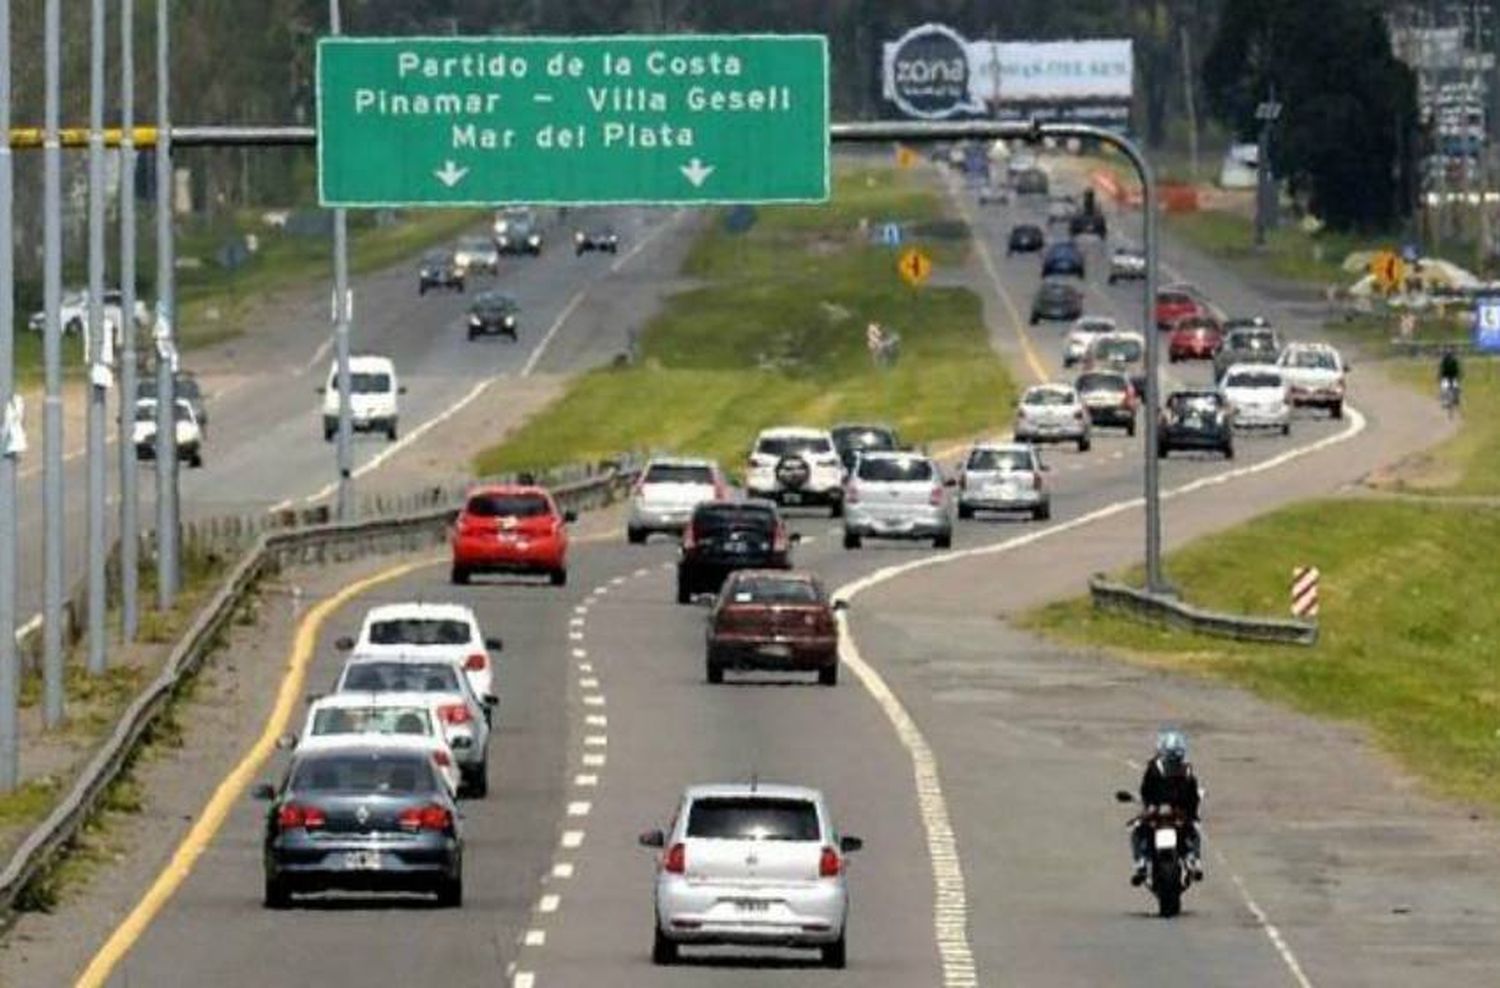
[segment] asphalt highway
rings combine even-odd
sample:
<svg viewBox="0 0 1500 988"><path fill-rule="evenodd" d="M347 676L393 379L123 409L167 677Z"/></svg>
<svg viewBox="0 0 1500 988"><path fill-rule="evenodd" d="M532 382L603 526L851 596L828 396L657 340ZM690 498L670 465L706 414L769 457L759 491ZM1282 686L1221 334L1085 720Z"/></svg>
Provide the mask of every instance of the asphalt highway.
<svg viewBox="0 0 1500 988"><path fill-rule="evenodd" d="M1297 757L1300 743L1317 744L1333 773L1380 768L1350 740L1297 721L1271 725L1273 710L1228 691L1059 654L1007 629L995 616L1053 594L1080 591L1091 568L1129 562L1138 546L1139 513L1122 506L1140 494L1141 442L1100 432L1090 453L1050 450L1054 522L963 522L950 552L878 542L857 553L841 549L835 523L816 513L794 512L798 562L853 599L843 675L837 689L761 674L710 687L703 681L703 608L673 604L671 541L630 548L620 536L575 545L569 587L556 589L516 579L452 588L440 563L384 585L340 609L322 630L310 684L325 689L341 662L330 641L353 630L364 608L386 600L451 598L474 604L488 633L505 637L491 796L466 803L468 901L460 912L406 902L344 898L279 913L260 908L260 805L241 798L196 869L116 969L110 984L507 984L522 988L612 985L1224 985L1247 986L1480 983L1469 948L1417 950L1426 939L1380 925L1379 904L1308 830L1283 840L1265 807L1320 793L1321 777ZM650 854L634 845L638 831L665 824L683 785L751 777L822 787L843 830L867 840L853 860L849 972L825 971L797 952L688 951L680 969L651 966ZM1163 488L1234 479L1172 500L1168 534L1180 538L1305 494L1322 469L1337 477L1422 439L1414 401L1356 377L1346 422L1299 414L1290 437L1246 438L1235 461L1177 456L1163 464ZM1174 923L1155 920L1149 897L1126 886L1125 817L1110 793L1133 786L1152 731L1166 717L1214 740L1198 757L1210 770L1210 876ZM1007 312L1027 310L1040 260L1003 257L1008 225L1041 205L983 209L966 207L993 258L979 267L996 346L1059 377L1063 327L1019 327ZM1295 314L1192 255L1174 251L1169 261L1233 314L1268 313L1293 339L1316 334ZM1138 312L1139 284L1104 287L1102 264L1090 264L1089 312ZM1392 789L1380 776L1339 807L1373 815ZM1437 909L1437 890L1406 869L1401 892ZM1409 950L1351 957L1383 931ZM1488 921L1477 880L1460 903ZM950 563L900 574L889 569L941 556ZM312 433L310 409L282 427ZM1293 448L1312 447L1302 459L1276 466ZM1184 380L1205 381L1204 370L1175 368ZM1281 908L1291 909L1296 925L1277 927ZM1032 546L1013 540L1055 528ZM1132 219L1110 216L1128 239Z"/></svg>

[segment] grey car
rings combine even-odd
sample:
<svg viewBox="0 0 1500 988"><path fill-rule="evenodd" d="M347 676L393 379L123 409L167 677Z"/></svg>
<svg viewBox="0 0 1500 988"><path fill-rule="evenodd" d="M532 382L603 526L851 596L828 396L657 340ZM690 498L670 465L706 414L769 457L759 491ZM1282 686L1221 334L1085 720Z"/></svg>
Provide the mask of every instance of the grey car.
<svg viewBox="0 0 1500 988"><path fill-rule="evenodd" d="M1282 342L1277 332L1268 326L1236 326L1230 325L1227 330L1223 344L1214 356L1214 379L1222 378L1231 366L1248 364L1274 364L1278 361L1282 348Z"/></svg>
<svg viewBox="0 0 1500 988"><path fill-rule="evenodd" d="M1083 315L1083 296L1081 291L1073 285L1057 280L1047 279L1040 285L1033 300L1030 316L1030 324L1035 325L1044 320L1053 321L1074 321Z"/></svg>
<svg viewBox="0 0 1500 988"><path fill-rule="evenodd" d="M255 797L268 802L263 841L264 903L267 908L287 908L294 894L332 890L427 892L435 895L442 906L461 906L463 842L458 809L427 753L407 747L386 747L365 742L347 747L333 747L295 757L279 789L268 784L256 787Z"/></svg>
<svg viewBox="0 0 1500 988"><path fill-rule="evenodd" d="M948 489L953 483L945 481L935 461L919 453L869 451L859 455L846 483L844 495L844 548L859 549L864 538L883 538L913 540L931 539L937 548L951 547L953 524L952 507Z"/></svg>
<svg viewBox="0 0 1500 988"><path fill-rule="evenodd" d="M1027 512L1037 521L1050 518L1050 496L1043 475L1048 469L1033 446L1025 443L978 443L971 448L959 475L958 518L970 519L980 512Z"/></svg>

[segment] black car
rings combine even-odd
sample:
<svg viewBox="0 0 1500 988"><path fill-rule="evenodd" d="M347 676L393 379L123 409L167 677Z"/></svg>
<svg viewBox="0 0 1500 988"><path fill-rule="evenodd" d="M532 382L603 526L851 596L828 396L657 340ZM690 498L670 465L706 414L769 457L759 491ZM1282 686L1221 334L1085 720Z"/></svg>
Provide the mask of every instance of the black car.
<svg viewBox="0 0 1500 988"><path fill-rule="evenodd" d="M426 750L372 745L367 741L355 746L326 748L295 757L279 789L267 784L256 787L255 797L269 802L263 847L264 905L275 910L290 906L293 894L330 890L427 892L436 895L440 906L461 906L463 842L457 807Z"/></svg>
<svg viewBox="0 0 1500 988"><path fill-rule="evenodd" d="M618 251L619 239L617 233L609 226L590 229L579 230L574 234L575 252L578 256L591 251L606 252L614 254Z"/></svg>
<svg viewBox="0 0 1500 988"><path fill-rule="evenodd" d="M1076 245L1069 241L1062 241L1050 245L1043 254L1042 263L1042 277L1070 275L1085 278L1085 263L1083 255Z"/></svg>
<svg viewBox="0 0 1500 988"><path fill-rule="evenodd" d="M1047 195L1049 190L1049 179L1047 173L1039 168L1029 168L1017 172L1014 179L1014 187L1018 195Z"/></svg>
<svg viewBox="0 0 1500 988"><path fill-rule="evenodd" d="M449 251L433 251L424 256L419 271L419 294L424 296L429 289L443 288L457 291L461 293L465 290L466 276L464 268L458 264L453 252Z"/></svg>
<svg viewBox="0 0 1500 988"><path fill-rule="evenodd" d="M1232 328L1234 321L1225 322L1226 331L1223 343L1214 356L1214 375L1217 380L1231 367L1237 364L1275 364L1283 346L1277 333L1267 325L1239 325Z"/></svg>
<svg viewBox="0 0 1500 988"><path fill-rule="evenodd" d="M1032 224L1018 224L1010 230L1007 247L1007 254L1039 252L1043 247L1045 242L1044 233L1039 226Z"/></svg>
<svg viewBox="0 0 1500 988"><path fill-rule="evenodd" d="M830 429L835 448L846 472L852 468L858 455L866 451L893 451L901 448L896 432L887 426L862 424L841 424Z"/></svg>
<svg viewBox="0 0 1500 988"><path fill-rule="evenodd" d="M1219 451L1227 460L1234 457L1232 424L1226 404L1221 395L1213 391L1177 391L1167 398L1160 417L1157 456L1165 459L1171 451L1184 450Z"/></svg>
<svg viewBox="0 0 1500 988"><path fill-rule="evenodd" d="M189 371L179 371L174 376L174 395L177 400L186 402L192 410L201 431L205 431L208 423L208 415L201 385L194 374ZM154 372L149 372L137 380L136 397L138 401L144 398L155 399L158 394L157 381Z"/></svg>
<svg viewBox="0 0 1500 988"><path fill-rule="evenodd" d="M1107 224L1104 214L1096 210L1092 211L1085 211L1077 213L1069 219L1069 230L1070 236L1076 237L1084 235L1092 235L1104 239L1107 235Z"/></svg>
<svg viewBox="0 0 1500 988"><path fill-rule="evenodd" d="M485 292L478 296L470 309L467 322L467 338L471 341L482 335L501 335L515 342L518 338L518 324L519 306L513 298L499 292Z"/></svg>
<svg viewBox="0 0 1500 988"><path fill-rule="evenodd" d="M791 545L801 538L789 532L775 505L764 501L709 501L697 506L684 532L677 572L677 602L686 605L699 593L717 593L730 572L741 569L790 569Z"/></svg>
<svg viewBox="0 0 1500 988"><path fill-rule="evenodd" d="M541 234L533 217L528 214L517 214L506 219L502 224L498 224L494 237L497 250L500 254L527 254L538 256L542 253L543 243Z"/></svg>
<svg viewBox="0 0 1500 988"><path fill-rule="evenodd" d="M1046 280L1040 285L1033 300L1030 317L1030 324L1035 325L1044 320L1055 321L1072 321L1081 317L1083 309L1083 297L1081 291L1070 283L1054 280Z"/></svg>

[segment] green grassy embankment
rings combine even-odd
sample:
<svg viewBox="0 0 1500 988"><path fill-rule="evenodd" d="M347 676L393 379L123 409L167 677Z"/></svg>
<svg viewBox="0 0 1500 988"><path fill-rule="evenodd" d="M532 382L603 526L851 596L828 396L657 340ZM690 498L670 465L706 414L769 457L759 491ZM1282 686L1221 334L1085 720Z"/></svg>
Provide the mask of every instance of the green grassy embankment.
<svg viewBox="0 0 1500 988"><path fill-rule="evenodd" d="M764 208L746 233L729 232L721 215L696 243L682 272L701 285L673 297L641 333L636 364L599 370L579 377L561 399L503 443L480 454L475 466L480 475L602 458L624 451L677 451L711 455L732 468L740 463L758 428L782 423L827 424L849 419L889 422L914 442L971 435L1007 422L1013 389L1003 364L989 347L978 295L957 287L910 287L897 276L895 250L871 245L859 222L904 221L909 238L933 255L939 275L963 261L968 231L945 213L943 200L912 175L886 170L840 172L829 206ZM902 334L901 358L892 370L876 369L866 348L866 325L873 320Z"/></svg>
<svg viewBox="0 0 1500 988"><path fill-rule="evenodd" d="M1289 506L1222 534L1204 538L1168 556L1168 576L1196 604L1236 613L1285 615L1292 567L1312 563L1321 569L1321 638L1314 649L1237 643L1150 626L1124 617L1094 612L1086 596L1044 607L1024 617L1024 624L1066 640L1119 650L1135 661L1223 679L1310 713L1368 726L1379 743L1442 792L1500 808L1500 671L1492 646L1500 635L1500 609L1490 604L1500 592L1500 570L1493 562L1500 541L1500 507L1416 499L1389 500L1354 497ZM1463 423L1458 436L1433 450L1406 488L1436 495L1500 495L1500 368L1470 362ZM1431 366L1410 367L1413 376L1431 377Z"/></svg>

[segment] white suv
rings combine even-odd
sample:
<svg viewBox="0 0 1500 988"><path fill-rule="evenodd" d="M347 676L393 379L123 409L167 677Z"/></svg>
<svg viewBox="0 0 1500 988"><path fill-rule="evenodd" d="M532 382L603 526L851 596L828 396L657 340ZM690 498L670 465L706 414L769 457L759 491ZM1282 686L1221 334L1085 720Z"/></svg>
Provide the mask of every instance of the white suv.
<svg viewBox="0 0 1500 988"><path fill-rule="evenodd" d="M180 398L175 401L175 435L177 459L188 463L193 468L203 467L202 430L189 402ZM154 459L156 451L158 399L154 398L138 398L135 408L135 416L132 429L132 441L136 448L138 459Z"/></svg>
<svg viewBox="0 0 1500 988"><path fill-rule="evenodd" d="M692 786L682 796L669 830L651 830L640 836L641 845L661 849L655 876L653 962L660 965L676 963L681 944L714 944L807 948L820 950L825 967L845 968L848 895L845 855L862 848L862 840L837 834L821 793L812 788L754 783Z"/></svg>
<svg viewBox="0 0 1500 988"><path fill-rule="evenodd" d="M760 433L750 454L745 486L749 496L771 500L784 505L828 505L834 518L842 515L844 469L831 435L828 430L799 427L780 427L765 430Z"/></svg>
<svg viewBox="0 0 1500 988"><path fill-rule="evenodd" d="M1345 377L1349 367L1337 349L1325 343L1290 343L1284 349L1276 362L1287 384L1289 398L1292 406L1325 407L1333 419L1342 419L1346 385Z"/></svg>
<svg viewBox="0 0 1500 988"><path fill-rule="evenodd" d="M729 488L717 463L708 459L656 458L649 462L632 491L629 517L627 523L627 539L632 544L643 544L653 532L681 533L690 520L697 505L706 501L727 499Z"/></svg>
<svg viewBox="0 0 1500 988"><path fill-rule="evenodd" d="M407 390L399 382L391 358L375 355L355 355L350 357L350 394L352 429L356 432L384 432L391 442L397 438L399 417L398 396ZM330 367L325 385L317 390L323 396L322 409L323 434L325 441L332 441L337 434L340 406L337 360Z"/></svg>
<svg viewBox="0 0 1500 988"><path fill-rule="evenodd" d="M500 651L503 643L497 638L486 638L472 609L462 604L410 602L376 606L367 612L357 639L340 639L337 644L362 658L404 657L451 661L463 670L476 696L485 703L495 694L492 652Z"/></svg>
<svg viewBox="0 0 1500 988"><path fill-rule="evenodd" d="M1219 391L1229 408L1232 424L1237 428L1262 428L1276 430L1283 435L1289 434L1291 426L1291 409L1288 403L1286 383L1280 369L1274 366L1253 364L1237 364L1227 369L1219 382Z"/></svg>

